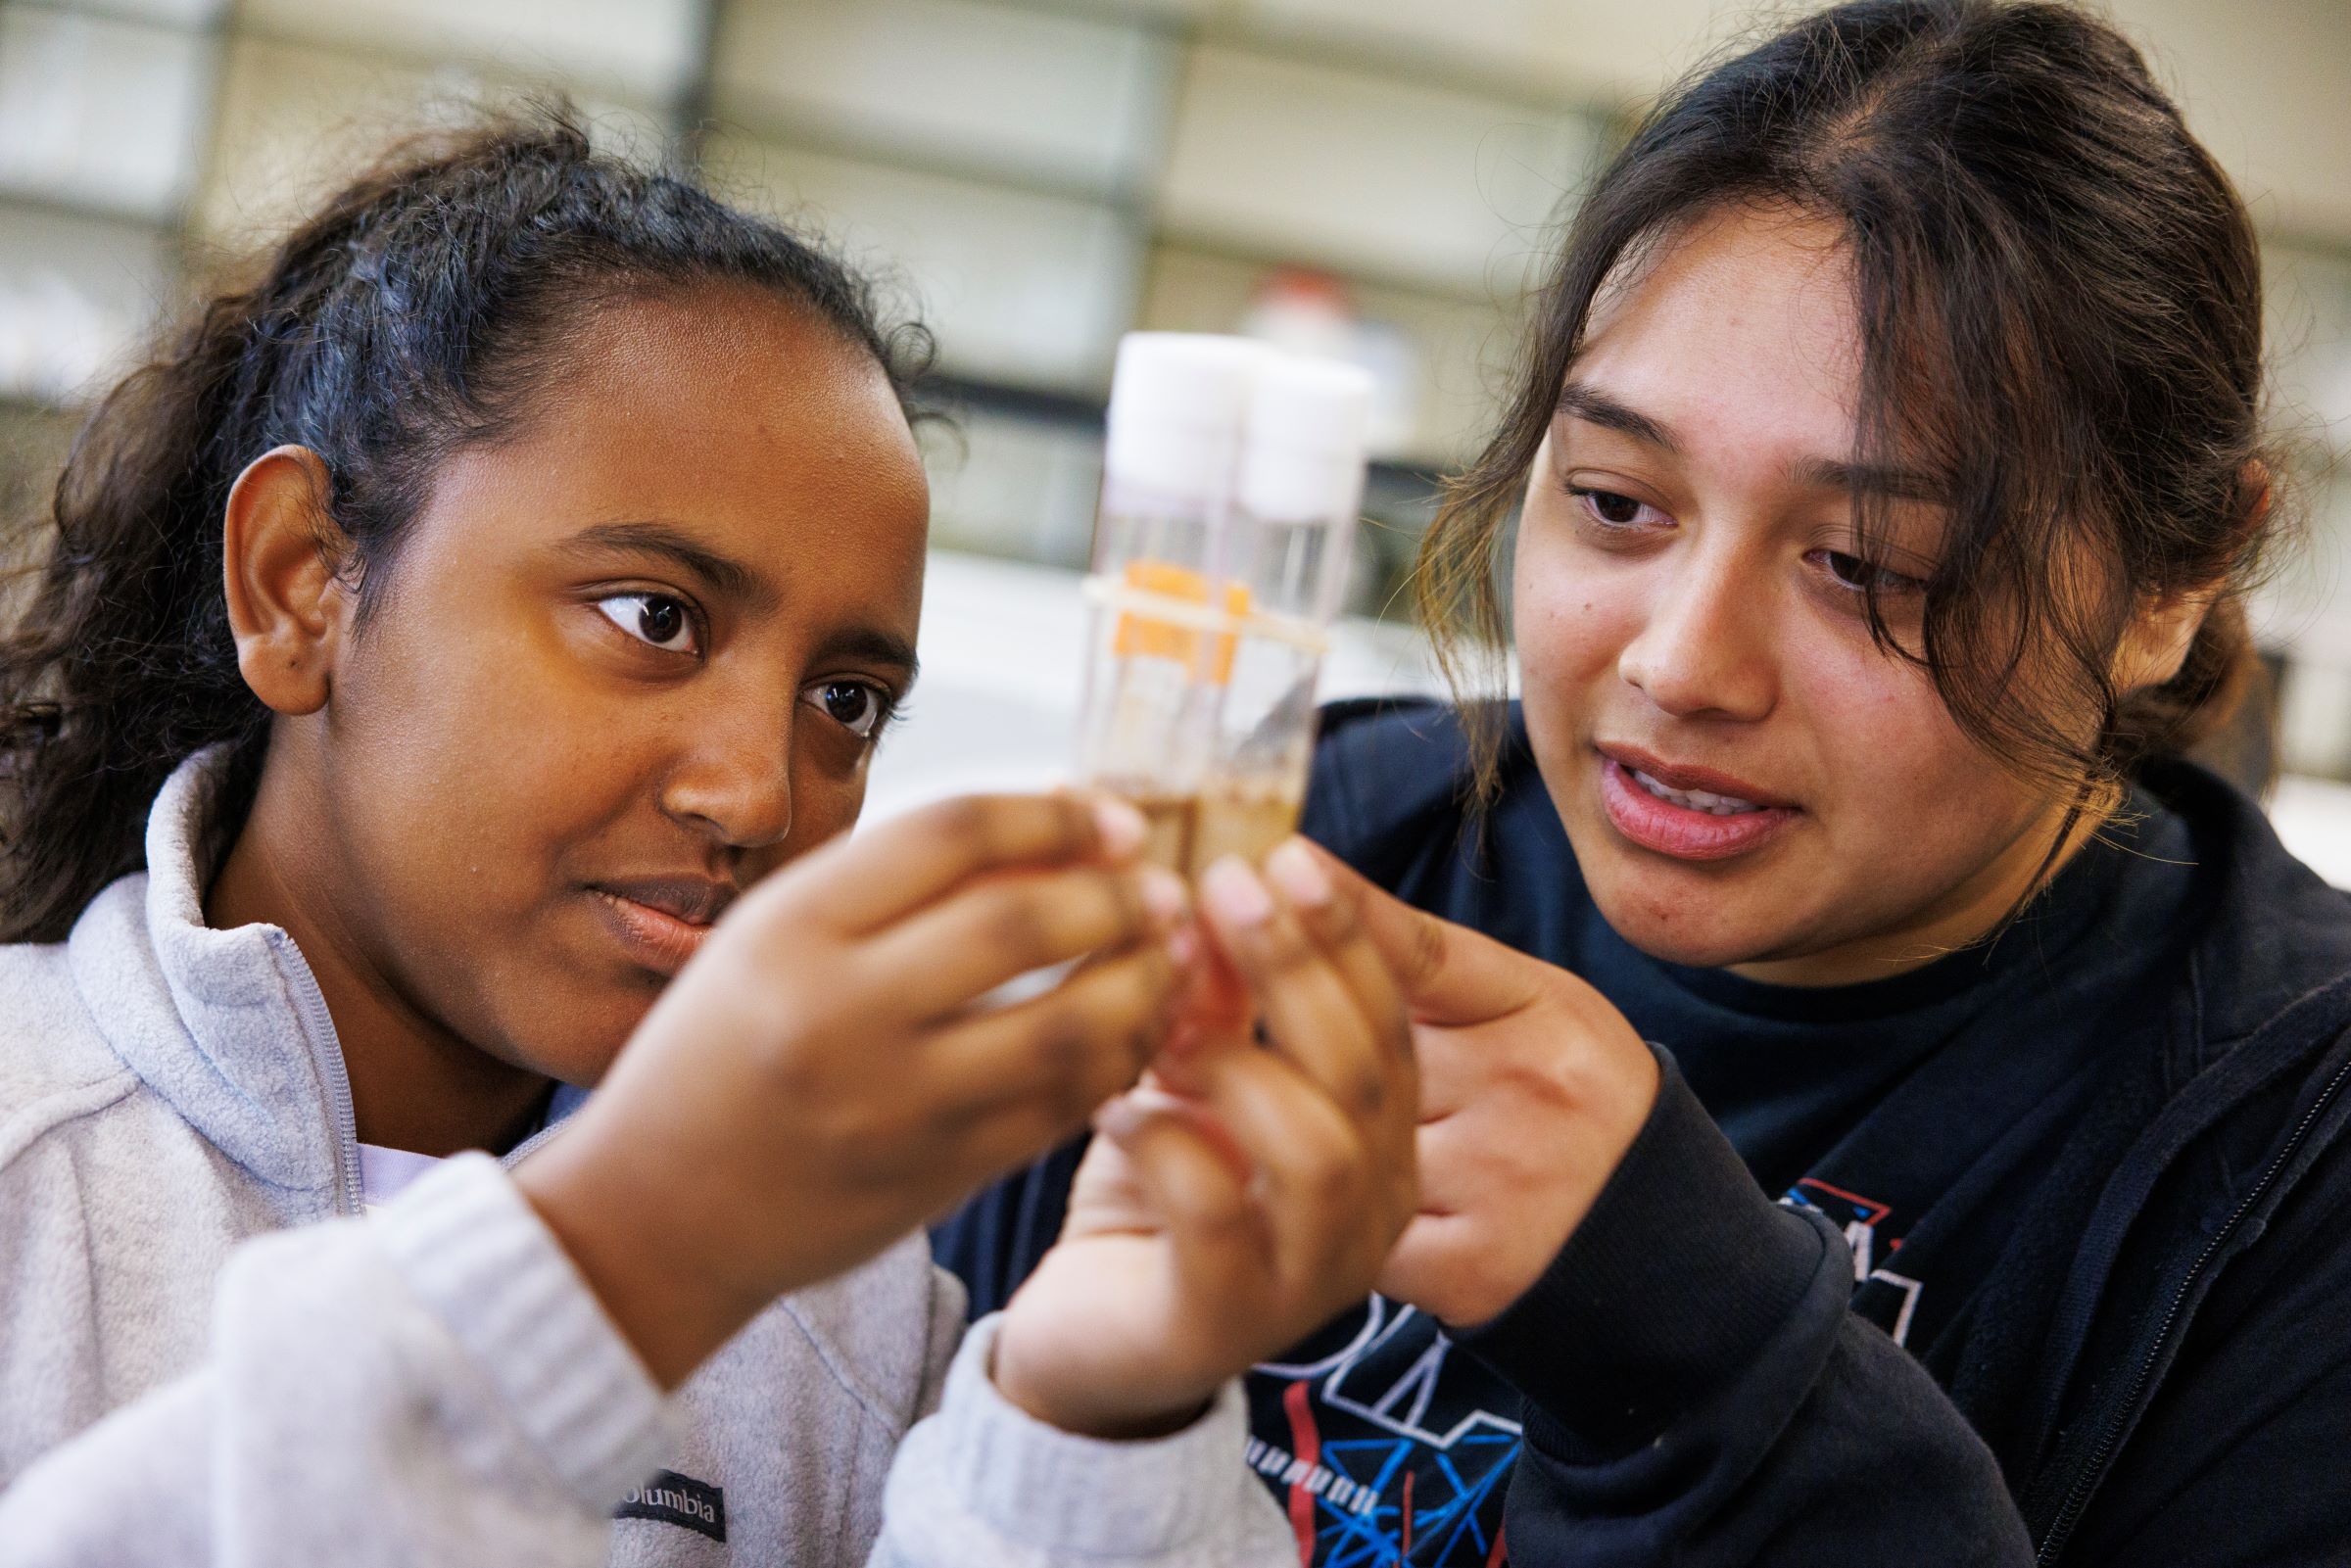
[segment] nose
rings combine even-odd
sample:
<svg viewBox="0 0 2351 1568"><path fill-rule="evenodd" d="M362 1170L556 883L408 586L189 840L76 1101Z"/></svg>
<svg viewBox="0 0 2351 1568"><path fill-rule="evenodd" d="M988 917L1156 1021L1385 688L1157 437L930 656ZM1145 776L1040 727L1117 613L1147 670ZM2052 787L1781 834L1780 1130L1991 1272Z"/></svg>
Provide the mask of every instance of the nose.
<svg viewBox="0 0 2351 1568"><path fill-rule="evenodd" d="M1777 703L1778 681L1768 622L1769 596L1760 568L1728 550L1686 553L1676 570L1663 574L1644 627L1625 645L1618 658L1618 676L1675 718L1709 717L1751 722L1766 717Z"/></svg>
<svg viewBox="0 0 2351 1568"><path fill-rule="evenodd" d="M691 726L689 749L665 782L659 798L663 811L735 850L758 850L774 846L788 838L793 823L792 745L792 702L756 701L733 704L728 716L704 712L683 722Z"/></svg>

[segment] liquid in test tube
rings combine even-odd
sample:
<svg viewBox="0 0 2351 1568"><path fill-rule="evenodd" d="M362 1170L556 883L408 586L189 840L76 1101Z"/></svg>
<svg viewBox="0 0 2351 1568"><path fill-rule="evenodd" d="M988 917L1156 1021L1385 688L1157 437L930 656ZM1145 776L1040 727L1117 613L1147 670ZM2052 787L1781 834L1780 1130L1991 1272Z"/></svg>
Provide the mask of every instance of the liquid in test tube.
<svg viewBox="0 0 2351 1568"><path fill-rule="evenodd" d="M1364 474L1369 378L1355 367L1279 354L1242 339L1146 332L1123 340L1114 378L1104 488L1088 593L1095 602L1080 722L1079 776L1135 802L1153 828L1146 853L1157 862L1192 875L1227 852L1255 861L1295 828L1312 754L1317 676L1344 589Z"/></svg>

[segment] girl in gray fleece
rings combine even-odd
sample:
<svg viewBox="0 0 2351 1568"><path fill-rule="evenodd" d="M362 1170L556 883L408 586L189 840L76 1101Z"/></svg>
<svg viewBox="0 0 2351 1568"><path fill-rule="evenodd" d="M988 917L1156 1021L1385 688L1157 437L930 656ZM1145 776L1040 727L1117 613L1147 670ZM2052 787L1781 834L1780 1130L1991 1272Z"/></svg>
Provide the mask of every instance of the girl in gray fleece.
<svg viewBox="0 0 2351 1568"><path fill-rule="evenodd" d="M58 488L55 540L0 662L0 1564L1239 1564L1288 1560L1291 1532L1244 1469L1237 1372L1359 1298L1414 1205L1414 1074L1394 983L1308 859L1218 868L1193 918L1180 884L1136 863L1143 825L1127 807L1071 797L961 800L848 839L874 740L911 683L928 498L905 417L906 350L837 262L678 181L600 157L552 113L412 146L346 190L99 408ZM1091 1119L1098 1129L1061 1243L1008 1310L963 1334L960 1291L931 1264L916 1225ZM1009 1002L1005 981L1059 965L1067 978Z"/></svg>

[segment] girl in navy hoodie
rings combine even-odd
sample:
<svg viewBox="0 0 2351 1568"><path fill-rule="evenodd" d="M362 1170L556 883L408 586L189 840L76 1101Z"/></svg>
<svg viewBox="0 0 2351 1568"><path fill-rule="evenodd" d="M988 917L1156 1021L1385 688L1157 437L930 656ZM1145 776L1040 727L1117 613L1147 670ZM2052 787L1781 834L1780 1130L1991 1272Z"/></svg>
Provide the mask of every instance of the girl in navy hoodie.
<svg viewBox="0 0 2351 1568"><path fill-rule="evenodd" d="M1422 1069L1422 1206L1366 1306L1255 1374L1252 1461L1285 1501L1307 1561L1471 1564L2289 1563L2351 1558L2351 908L2282 851L2252 802L2180 756L2228 712L2252 658L2239 600L2278 519L2278 468L2264 440L2260 261L2243 205L2124 39L2075 7L1973 0L1868 0L1812 16L1669 94L1589 192L1536 310L1514 401L1491 446L1453 489L1421 555L1422 607L1471 692L1481 657L1514 635L1524 701L1350 706L1327 717L1305 828L1337 857L1292 879L1295 897L1365 886L1379 942L1409 978ZM942 1239L986 1306L1053 1232L1067 1154L983 1199Z"/></svg>

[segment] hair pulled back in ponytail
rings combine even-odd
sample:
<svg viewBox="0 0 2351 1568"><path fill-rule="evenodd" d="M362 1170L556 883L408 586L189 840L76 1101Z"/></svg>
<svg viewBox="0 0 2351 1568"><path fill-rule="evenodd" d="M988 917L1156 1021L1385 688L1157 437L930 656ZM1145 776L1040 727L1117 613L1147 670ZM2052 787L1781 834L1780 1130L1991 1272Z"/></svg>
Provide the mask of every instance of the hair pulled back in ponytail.
<svg viewBox="0 0 2351 1568"><path fill-rule="evenodd" d="M0 644L0 941L58 939L104 883L142 865L145 814L164 778L197 749L227 742L248 784L257 774L270 715L242 682L223 597L223 509L234 481L253 459L279 445L302 445L322 458L332 491L326 499L366 611L370 569L395 550L442 459L517 428L556 368L568 328L599 302L717 282L758 287L814 313L873 356L904 399L929 344L918 327L885 328L868 283L799 237L727 207L689 182L595 152L583 127L561 107L539 107L406 142L325 204L263 261L251 285L210 300L97 406L78 436L55 492L50 548L21 594L23 609Z"/></svg>
<svg viewBox="0 0 2351 1568"><path fill-rule="evenodd" d="M1780 206L1834 221L1847 238L1861 353L1856 456L1935 474L1949 517L1943 554L1925 590L1922 646L1897 647L1871 593L1871 626L1881 645L1922 664L1959 725L2016 773L2083 805L2106 795L2145 757L2186 747L2228 714L2252 656L2239 595L2274 526L2262 418L2262 287L2256 240L2242 202L2126 38L2084 8L2041 0L1856 0L1810 16L1677 86L1641 123L1582 203L1527 336L1511 408L1488 448L1451 488L1421 551L1417 597L1482 746L1481 789L1491 791L1499 731L1495 704L1479 696L1482 655L1506 640L1496 550L1579 352L1596 298L1694 221L1731 205ZM2132 623L2150 602L2181 594L2214 595L2182 669L2152 689L2117 689L2115 657ZM1859 500L1854 523L1864 545L1885 537L1885 502Z"/></svg>

